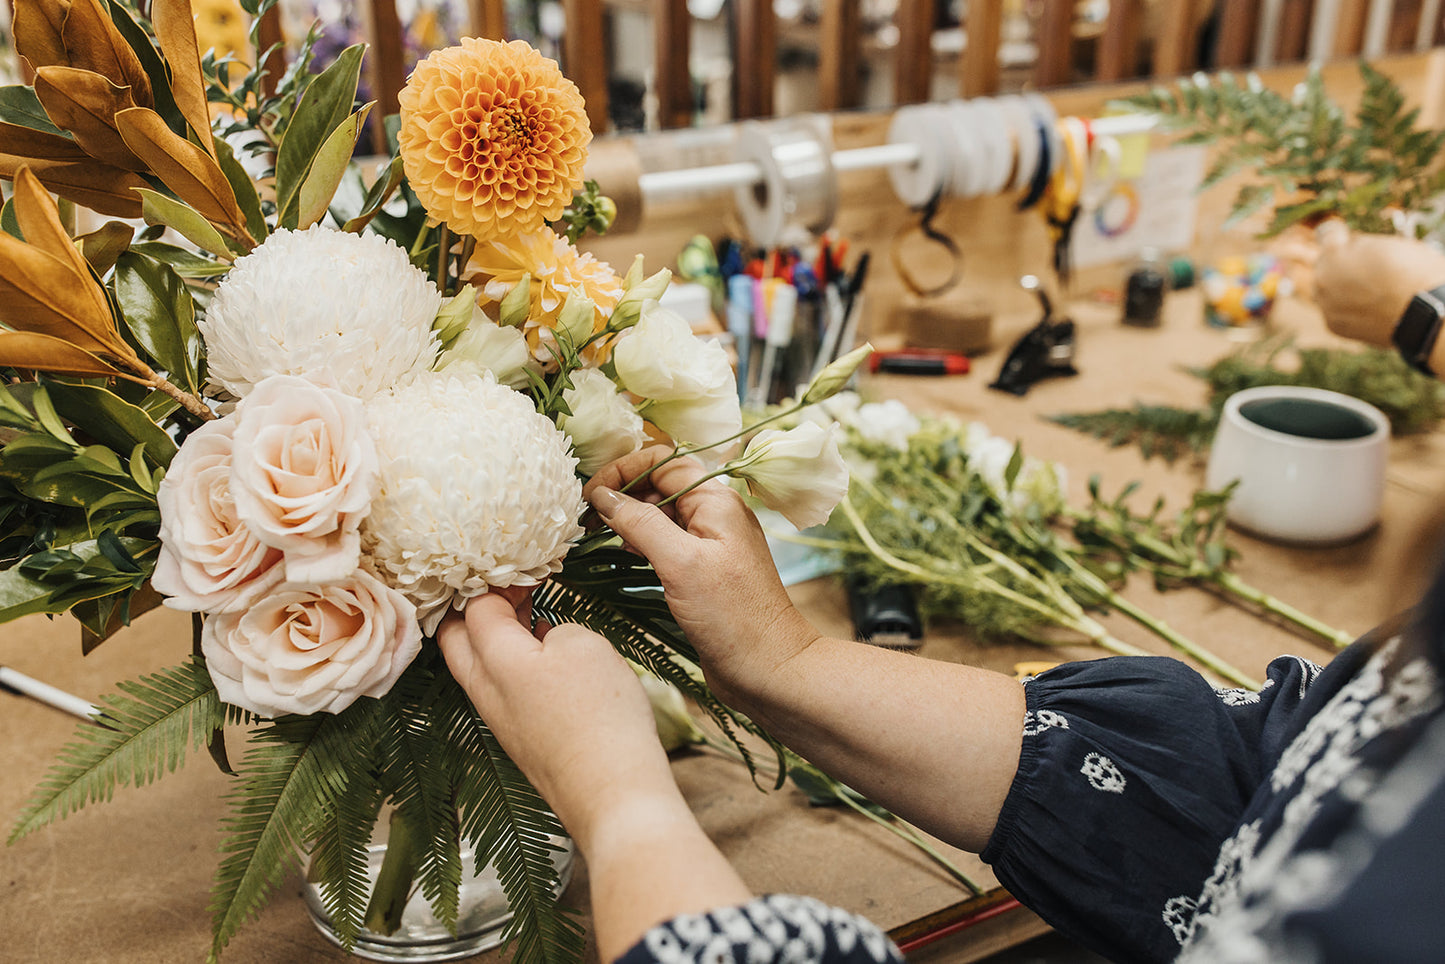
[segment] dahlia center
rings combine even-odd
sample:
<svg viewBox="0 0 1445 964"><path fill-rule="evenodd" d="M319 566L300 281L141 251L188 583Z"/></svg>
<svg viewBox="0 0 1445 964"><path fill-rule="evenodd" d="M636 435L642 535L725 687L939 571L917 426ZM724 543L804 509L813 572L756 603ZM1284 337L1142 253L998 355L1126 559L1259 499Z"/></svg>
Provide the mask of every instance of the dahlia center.
<svg viewBox="0 0 1445 964"><path fill-rule="evenodd" d="M513 152L529 150L534 146L535 134L533 126L525 112L515 107L508 107L495 112L491 119L489 138L494 146L508 149Z"/></svg>

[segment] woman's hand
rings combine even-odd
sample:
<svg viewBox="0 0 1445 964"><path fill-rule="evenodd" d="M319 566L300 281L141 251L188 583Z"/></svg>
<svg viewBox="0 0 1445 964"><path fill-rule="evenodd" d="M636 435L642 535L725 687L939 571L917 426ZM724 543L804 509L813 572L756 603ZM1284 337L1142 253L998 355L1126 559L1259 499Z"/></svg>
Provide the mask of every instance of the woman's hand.
<svg viewBox="0 0 1445 964"><path fill-rule="evenodd" d="M1331 220L1316 229L1321 251L1315 265L1315 298L1330 329L1337 334L1374 345L1389 346L1392 333L1414 295L1445 283L1445 255L1426 243L1403 237L1352 233L1341 221Z"/></svg>
<svg viewBox="0 0 1445 964"><path fill-rule="evenodd" d="M583 491L604 521L651 562L662 583L669 608L685 633L697 648L711 685L727 700L771 677L778 666L805 649L819 635L792 604L779 578L760 525L738 494L716 479L696 485L707 474L699 462L687 456L668 462L624 494L617 491L671 455L671 450L657 445L629 455L600 470ZM663 508L655 504L690 489Z"/></svg>
<svg viewBox="0 0 1445 964"><path fill-rule="evenodd" d="M525 591L499 590L471 599L462 616L454 615L443 623L437 638L451 670L502 745L557 814L584 852L607 816L660 801L681 804L644 690L630 667L603 637L578 625L531 627L530 596Z"/></svg>

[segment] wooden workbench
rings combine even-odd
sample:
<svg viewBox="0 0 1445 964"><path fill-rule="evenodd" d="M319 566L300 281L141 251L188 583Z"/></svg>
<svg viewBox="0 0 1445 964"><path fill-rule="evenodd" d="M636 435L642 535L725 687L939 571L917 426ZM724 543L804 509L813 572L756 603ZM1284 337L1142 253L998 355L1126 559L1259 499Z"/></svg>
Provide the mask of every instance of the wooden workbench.
<svg viewBox="0 0 1445 964"><path fill-rule="evenodd" d="M0 916L4 959L15 964L79 960L154 964L203 960L209 941L207 902L227 781L201 752L180 771L143 790L123 789L116 797L0 851ZM914 955L914 960L969 961L1040 932L1040 921L1023 911L1005 911L1001 893L965 904L966 895L907 846L852 813L810 809L796 790L759 793L737 765L713 755L677 759L674 772L705 827L755 890L808 893L860 912L901 936L912 937L970 916L982 921ZM1201 399L1201 385L1176 367L1209 360L1229 350L1229 340L1202 325L1197 295L1171 295L1165 326L1155 331L1120 327L1116 308L1078 304L1080 377L1043 383L1023 400L985 389L1000 353L979 359L975 374L950 378L877 377L863 386L871 395L902 397L917 407L983 420L996 433L1019 436L1028 452L1063 462L1075 501L1082 499L1087 475L1099 471L1109 492L1133 478L1143 480L1142 500L1162 493L1176 504L1201 480L1198 466L1146 463L1131 449L1113 449L1037 418L1042 413L1084 410L1141 399L1192 404ZM1295 550L1239 537L1241 576L1327 622L1357 634L1407 603L1421 579L1418 566L1402 565L1445 491L1445 434L1393 441L1383 522L1375 532L1347 547ZM189 617L161 609L81 659L78 628L67 618L29 618L0 628L0 662L90 699L111 690L114 682L180 661L190 649ZM1142 582L1129 588L1131 598L1250 673L1260 675L1268 659L1284 651L1327 660L1329 652L1201 591L1160 596ZM28 700L0 694L0 811L8 822L74 729L73 719ZM298 897L299 879L292 874L258 920L241 930L225 959L244 964L309 964L343 959L313 929ZM921 652L925 657L972 662L1009 672L1019 660L1100 655L1085 648L1057 654L1025 646L980 646L956 626L932 627ZM793 588L798 601L827 633L851 635L843 594L835 582L824 578ZM1288 302L1276 315L1306 343L1330 343L1312 307ZM1165 647L1126 621L1105 619L1119 637L1155 651ZM1004 343L1033 321L1023 314L999 320ZM973 856L959 854L960 865L991 885L992 878ZM585 907L585 870L564 898ZM939 733L927 739L966 740L967 734Z"/></svg>

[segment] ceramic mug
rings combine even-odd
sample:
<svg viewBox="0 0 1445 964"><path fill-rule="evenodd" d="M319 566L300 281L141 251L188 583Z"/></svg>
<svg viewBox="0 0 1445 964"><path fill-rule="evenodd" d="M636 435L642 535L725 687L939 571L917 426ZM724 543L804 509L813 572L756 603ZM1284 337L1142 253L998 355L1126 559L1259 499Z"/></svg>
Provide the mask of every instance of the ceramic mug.
<svg viewBox="0 0 1445 964"><path fill-rule="evenodd" d="M1300 544L1326 544L1344 542L1368 531L1378 520L1383 491L1390 430L1388 420L1378 409L1358 399L1331 391L1293 386L1265 386L1236 392L1225 403L1208 462L1205 486L1213 491L1239 480L1227 511L1229 522L1264 537Z"/></svg>

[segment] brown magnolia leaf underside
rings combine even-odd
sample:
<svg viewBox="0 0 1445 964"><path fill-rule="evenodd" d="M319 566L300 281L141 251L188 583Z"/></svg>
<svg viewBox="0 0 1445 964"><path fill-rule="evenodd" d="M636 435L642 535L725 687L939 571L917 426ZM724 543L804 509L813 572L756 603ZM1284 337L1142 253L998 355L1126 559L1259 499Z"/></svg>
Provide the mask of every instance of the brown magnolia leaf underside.
<svg viewBox="0 0 1445 964"><path fill-rule="evenodd" d="M244 229L244 219L231 187L215 159L206 151L171 131L159 114L146 108L133 108L116 114L117 126L127 145L172 192L212 222Z"/></svg>
<svg viewBox="0 0 1445 964"><path fill-rule="evenodd" d="M130 86L137 104L148 106L153 103L150 82L138 57L116 28L101 0L71 0L61 30L69 65L96 72L123 86Z"/></svg>
<svg viewBox="0 0 1445 964"><path fill-rule="evenodd" d="M125 374L98 357L62 339L38 333L0 330L0 365L27 370L92 377L113 377Z"/></svg>
<svg viewBox="0 0 1445 964"><path fill-rule="evenodd" d="M171 92L179 110L206 150L214 159L215 155L211 132L210 112L201 71L191 0L154 0L151 10L152 21L161 50L171 69Z"/></svg>
<svg viewBox="0 0 1445 964"><path fill-rule="evenodd" d="M70 133L89 156L132 171L145 171L145 165L127 146L115 126L115 115L120 111L136 107L130 88L118 86L98 73L71 67L47 66L38 69L34 87L42 106L55 124Z"/></svg>

